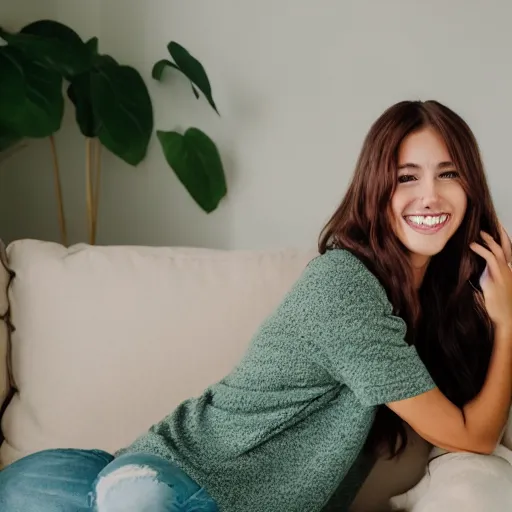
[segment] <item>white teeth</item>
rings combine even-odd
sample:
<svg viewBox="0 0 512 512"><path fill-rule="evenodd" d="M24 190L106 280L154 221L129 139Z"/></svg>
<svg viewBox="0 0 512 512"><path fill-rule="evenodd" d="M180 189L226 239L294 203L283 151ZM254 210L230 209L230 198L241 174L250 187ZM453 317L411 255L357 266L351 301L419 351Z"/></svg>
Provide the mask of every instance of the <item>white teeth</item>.
<svg viewBox="0 0 512 512"><path fill-rule="evenodd" d="M408 219L415 224L420 225L435 226L446 221L449 215L444 214L439 216L408 216Z"/></svg>

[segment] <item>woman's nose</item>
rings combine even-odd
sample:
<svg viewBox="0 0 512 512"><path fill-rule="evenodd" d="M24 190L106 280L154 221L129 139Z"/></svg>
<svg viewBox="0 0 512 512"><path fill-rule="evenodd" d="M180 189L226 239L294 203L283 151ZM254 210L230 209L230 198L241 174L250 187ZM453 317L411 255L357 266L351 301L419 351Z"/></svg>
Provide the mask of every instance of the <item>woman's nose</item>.
<svg viewBox="0 0 512 512"><path fill-rule="evenodd" d="M438 201L439 197L439 186L437 182L433 179L422 179L422 185L420 191L421 195L421 199L424 205L427 206L434 203Z"/></svg>

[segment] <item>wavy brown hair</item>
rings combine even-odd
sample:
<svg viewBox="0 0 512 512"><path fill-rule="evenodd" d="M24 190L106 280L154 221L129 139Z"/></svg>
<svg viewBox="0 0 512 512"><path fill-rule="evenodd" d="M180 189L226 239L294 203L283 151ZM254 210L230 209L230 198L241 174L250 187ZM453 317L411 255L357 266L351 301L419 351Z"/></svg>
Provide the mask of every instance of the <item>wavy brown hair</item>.
<svg viewBox="0 0 512 512"><path fill-rule="evenodd" d="M478 281L486 263L468 248L472 241L481 241L479 233L483 229L499 240L499 223L493 206L477 141L468 125L458 114L436 101L403 101L388 108L371 127L364 141L351 183L342 202L323 229L319 239L319 253L336 248L347 249L359 258L380 281L387 293L395 314L407 323L407 343L415 345L420 356L440 390L460 409L478 394L483 385L488 368L493 344L493 328L484 306ZM419 290L415 289L407 250L394 233L392 226L391 199L397 183L397 163L399 147L406 136L429 126L441 134L460 176L461 183L467 196L467 209L461 225L440 253L432 257ZM382 405L378 410L366 447L375 451L387 447L391 458L400 454L407 446L407 435L403 421L388 408Z"/></svg>

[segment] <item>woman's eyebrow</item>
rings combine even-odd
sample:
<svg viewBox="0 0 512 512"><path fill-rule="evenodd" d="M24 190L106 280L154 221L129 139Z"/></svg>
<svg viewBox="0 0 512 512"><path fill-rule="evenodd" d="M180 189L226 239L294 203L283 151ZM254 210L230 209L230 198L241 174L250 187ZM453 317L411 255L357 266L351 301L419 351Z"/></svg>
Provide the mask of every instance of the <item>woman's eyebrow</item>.
<svg viewBox="0 0 512 512"><path fill-rule="evenodd" d="M453 162L449 161L445 161L438 164L438 166L439 169L451 168L455 167L455 164Z"/></svg>
<svg viewBox="0 0 512 512"><path fill-rule="evenodd" d="M413 163L410 162L399 165L397 169L400 170L409 168L410 169L421 169L420 165ZM451 168L455 167L454 163L450 161L442 161L444 162L440 162L437 166L438 169L442 169Z"/></svg>
<svg viewBox="0 0 512 512"><path fill-rule="evenodd" d="M398 170L409 168L414 169L419 169L422 167L417 164L413 163L405 163L398 166Z"/></svg>

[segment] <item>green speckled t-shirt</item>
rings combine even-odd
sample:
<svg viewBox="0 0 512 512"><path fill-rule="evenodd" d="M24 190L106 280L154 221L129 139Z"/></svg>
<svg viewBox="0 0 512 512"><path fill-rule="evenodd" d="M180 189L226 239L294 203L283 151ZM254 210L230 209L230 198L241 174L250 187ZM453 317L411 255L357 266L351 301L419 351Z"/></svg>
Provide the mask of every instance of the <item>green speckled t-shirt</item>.
<svg viewBox="0 0 512 512"><path fill-rule="evenodd" d="M369 433L378 405L408 398L431 390L435 385L414 348L405 342L406 327L403 320L392 315L392 307L381 284L354 255L344 250L332 250L313 259L277 308L260 326L242 360L233 371L219 382L208 387L201 396L187 400L130 446L118 453L137 452L151 453L174 461L211 495L223 512L318 512L324 508L333 494L343 487L344 479L358 457ZM362 483L350 478L349 494L353 496Z"/></svg>

